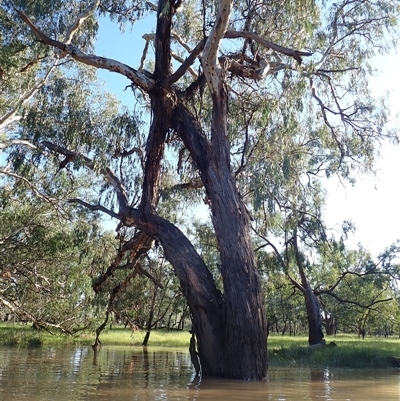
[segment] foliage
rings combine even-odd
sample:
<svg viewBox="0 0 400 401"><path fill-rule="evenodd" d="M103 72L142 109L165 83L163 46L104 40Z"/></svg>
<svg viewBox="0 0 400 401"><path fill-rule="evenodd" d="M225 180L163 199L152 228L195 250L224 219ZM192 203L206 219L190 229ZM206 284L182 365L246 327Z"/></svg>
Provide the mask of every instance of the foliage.
<svg viewBox="0 0 400 401"><path fill-rule="evenodd" d="M96 322L97 309L92 292L90 276L95 274L107 260L104 256L102 260L95 258L96 249L103 246L98 223L89 216L74 216L74 221L67 224L54 205L39 202L33 197L22 198L21 194L17 197L3 186L0 208L0 239L2 247L0 254L0 301L3 318L17 316L20 320L30 322L38 329L59 330L70 333L92 326Z"/></svg>

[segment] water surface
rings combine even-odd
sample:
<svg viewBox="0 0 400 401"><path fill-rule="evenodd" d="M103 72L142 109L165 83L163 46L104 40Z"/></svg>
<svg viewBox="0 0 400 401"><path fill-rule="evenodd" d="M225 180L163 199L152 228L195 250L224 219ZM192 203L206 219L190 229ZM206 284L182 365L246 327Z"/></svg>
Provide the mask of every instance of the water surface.
<svg viewBox="0 0 400 401"><path fill-rule="evenodd" d="M37 348L23 349L3 346L0 350L0 401L71 401L86 400L107 401L116 400L120 401L187 400L265 401L269 400L286 401L317 400L376 401L380 400L391 401L400 401L400 370L323 370L288 368L270 368L267 380L260 382L247 382L201 378L195 377L188 353L177 350L168 351L157 348L150 348L104 347L96 353L89 347Z"/></svg>

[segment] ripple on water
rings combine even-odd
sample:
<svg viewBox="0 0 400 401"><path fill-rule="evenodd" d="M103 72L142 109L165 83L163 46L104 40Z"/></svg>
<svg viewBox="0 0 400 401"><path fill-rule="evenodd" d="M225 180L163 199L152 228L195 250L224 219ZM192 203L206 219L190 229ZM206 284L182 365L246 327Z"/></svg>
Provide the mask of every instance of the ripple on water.
<svg viewBox="0 0 400 401"><path fill-rule="evenodd" d="M246 382L194 377L195 373L190 363L190 355L180 350L150 349L119 347L105 347L96 353L89 347L75 347L23 349L6 347L0 349L0 401L75 401L82 400L105 401L115 400L122 401L186 400L267 401L332 400L369 401L383 400L392 401L400 399L399 384L400 376L398 371L368 370L324 370L285 368L271 368L268 373L268 378L260 382Z"/></svg>

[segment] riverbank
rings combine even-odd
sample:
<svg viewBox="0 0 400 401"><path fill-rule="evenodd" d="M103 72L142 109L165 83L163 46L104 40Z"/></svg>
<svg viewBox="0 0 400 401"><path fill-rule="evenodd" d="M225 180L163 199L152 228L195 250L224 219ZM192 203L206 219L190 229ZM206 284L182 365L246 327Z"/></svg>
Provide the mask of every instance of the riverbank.
<svg viewBox="0 0 400 401"><path fill-rule="evenodd" d="M387 338L367 337L363 340L351 335L339 335L327 338L327 345L309 348L306 335L293 337L289 336L271 335L268 339L269 366L306 367L357 368L388 368L392 367L389 357L400 358L400 338ZM89 346L93 344L95 336L93 332L83 332L73 336L57 334L52 335L44 331L35 331L29 325L11 324L0 324L0 345L9 346L60 346L64 344L75 345L85 345ZM151 332L148 347L164 347L188 349L190 334L186 331L173 331L157 330ZM102 345L141 346L145 333L141 331L133 331L120 327L116 327L111 330L106 330L100 337Z"/></svg>

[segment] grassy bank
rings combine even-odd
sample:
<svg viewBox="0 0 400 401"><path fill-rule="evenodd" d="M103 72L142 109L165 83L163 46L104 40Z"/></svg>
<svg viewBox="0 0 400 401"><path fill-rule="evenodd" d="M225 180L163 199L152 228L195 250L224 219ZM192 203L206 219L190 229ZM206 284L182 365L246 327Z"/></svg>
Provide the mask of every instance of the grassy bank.
<svg viewBox="0 0 400 401"><path fill-rule="evenodd" d="M29 325L15 324L8 324L2 323L0 326L0 345L21 346L29 346L42 345L46 346L53 345L92 345L95 338L94 332L81 332L73 336L58 334L51 334L45 331L37 331L32 329ZM114 327L116 328L106 330L101 334L100 338L102 345L139 346L141 346L145 333L142 331L132 331L123 327ZM148 345L165 347L184 348L188 347L190 335L188 331L172 331L159 330L152 331Z"/></svg>
<svg viewBox="0 0 400 401"><path fill-rule="evenodd" d="M400 340L396 338L368 338L361 340L357 336L339 335L328 339L328 345L317 347L309 347L307 343L307 337L294 337L274 335L269 337L268 342L269 366L313 367L364 368L386 368L391 367L388 357L392 356L400 358ZM94 340L94 333L81 333L77 336L51 335L43 331L39 332L32 330L30 326L15 324L0 324L0 345L25 346L91 345ZM143 340L144 332L139 331L133 332L120 326L103 332L101 339L103 345L140 346ZM189 342L190 334L186 331L171 331L158 330L152 331L149 342L149 346L160 347L187 348ZM329 342L335 342L336 346L329 345Z"/></svg>
<svg viewBox="0 0 400 401"><path fill-rule="evenodd" d="M397 338L381 338L371 337L364 340L360 339L356 336L344 335L340 335L327 338L327 345L315 347L309 347L307 341L307 337L289 337L273 336L268 339L268 350L270 366L300 366L342 368L387 368L391 367L388 357L392 356L400 359L400 340ZM332 342L337 345L330 344Z"/></svg>

